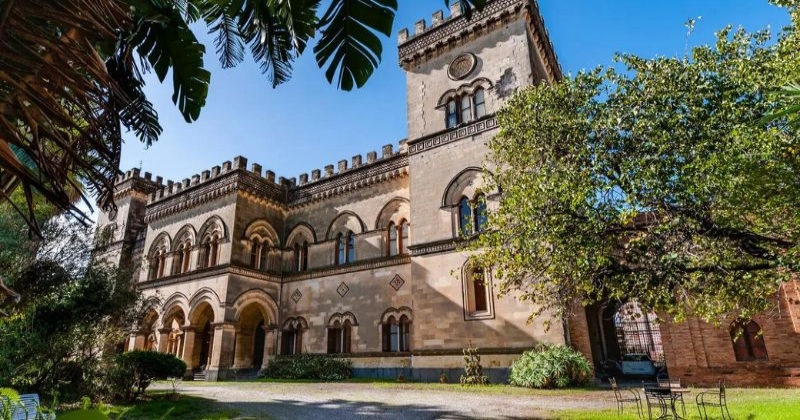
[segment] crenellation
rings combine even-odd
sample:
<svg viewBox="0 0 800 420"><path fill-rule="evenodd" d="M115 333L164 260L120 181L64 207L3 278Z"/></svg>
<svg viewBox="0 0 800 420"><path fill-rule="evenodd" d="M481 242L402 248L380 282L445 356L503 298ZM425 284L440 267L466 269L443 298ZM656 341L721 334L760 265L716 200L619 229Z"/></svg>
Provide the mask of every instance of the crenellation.
<svg viewBox="0 0 800 420"><path fill-rule="evenodd" d="M189 185L193 186L197 185L200 181L200 175L198 174L196 174L191 177L191 184Z"/></svg>
<svg viewBox="0 0 800 420"><path fill-rule="evenodd" d="M358 168L362 166L362 157L360 154L352 157L352 168L354 169Z"/></svg>
<svg viewBox="0 0 800 420"><path fill-rule="evenodd" d="M131 177L136 178L138 178L140 174L141 170L138 168L133 168L131 171L132 174Z"/></svg>
<svg viewBox="0 0 800 420"><path fill-rule="evenodd" d="M300 174L299 179L301 187L302 186L307 184L308 182L308 174L306 173L302 173L304 174Z"/></svg>
<svg viewBox="0 0 800 420"><path fill-rule="evenodd" d="M258 176L259 177L261 177L262 173L262 166L256 163L252 163L252 173Z"/></svg>
<svg viewBox="0 0 800 420"><path fill-rule="evenodd" d="M409 32L407 28L402 28L398 33L398 43L401 44L407 41L409 36Z"/></svg>
<svg viewBox="0 0 800 420"><path fill-rule="evenodd" d="M203 170L201 173L201 182L203 182L207 181L210 177L210 170Z"/></svg>
<svg viewBox="0 0 800 420"><path fill-rule="evenodd" d="M152 178L152 174L149 172L145 172L144 175L144 179L149 180L153 179Z"/></svg>
<svg viewBox="0 0 800 420"><path fill-rule="evenodd" d="M367 153L367 163L368 165L374 163L377 159L377 152L375 151L371 151Z"/></svg>
<svg viewBox="0 0 800 420"><path fill-rule="evenodd" d="M190 179L188 178L186 178L182 180L182 188L185 189L189 187L190 185Z"/></svg>
<svg viewBox="0 0 800 420"><path fill-rule="evenodd" d="M426 21L424 19L417 21L415 24L415 36L418 35L422 34L426 29Z"/></svg>
<svg viewBox="0 0 800 420"><path fill-rule="evenodd" d="M132 170L130 170L125 173L125 179L130 179L132 176Z"/></svg>
<svg viewBox="0 0 800 420"><path fill-rule="evenodd" d="M438 10L432 14L432 27L436 26L443 22L444 20L444 15L442 9Z"/></svg>
<svg viewBox="0 0 800 420"><path fill-rule="evenodd" d="M230 171L231 169L231 162L229 161L224 161L222 167L222 173L226 173Z"/></svg>
<svg viewBox="0 0 800 420"><path fill-rule="evenodd" d="M459 17L462 13L461 6L460 2L456 1L455 1L450 4L450 18L455 18Z"/></svg>
<svg viewBox="0 0 800 420"><path fill-rule="evenodd" d="M221 167L219 166L215 166L211 168L213 169L212 170L211 174L212 178L215 178L220 175L221 171Z"/></svg>
<svg viewBox="0 0 800 420"><path fill-rule="evenodd" d="M233 169L245 169L246 171L247 163L248 159L242 156L236 156L233 161Z"/></svg>
<svg viewBox="0 0 800 420"><path fill-rule="evenodd" d="M321 172L319 169L316 169L312 170L312 182L314 181L318 181L320 178Z"/></svg>
<svg viewBox="0 0 800 420"><path fill-rule="evenodd" d="M295 177L291 177L293 178L289 178L288 181L289 187L295 187L297 185L297 181Z"/></svg>
<svg viewBox="0 0 800 420"><path fill-rule="evenodd" d="M382 147L382 158L385 159L392 157L393 153L393 145L391 144L387 144Z"/></svg>
<svg viewBox="0 0 800 420"><path fill-rule="evenodd" d="M275 183L276 176L275 172L271 170L267 170L265 174L265 179L266 177L267 182L271 183Z"/></svg>
<svg viewBox="0 0 800 420"><path fill-rule="evenodd" d="M348 164L347 160L340 160L338 163L338 173L343 173L347 170L348 166Z"/></svg>
<svg viewBox="0 0 800 420"><path fill-rule="evenodd" d="M325 171L325 177L328 178L334 175L334 166L332 165L327 165L324 167Z"/></svg>
<svg viewBox="0 0 800 420"><path fill-rule="evenodd" d="M157 176L155 180L156 184L161 185L163 185L163 177L159 176ZM138 177L138 170L134 170L134 177Z"/></svg>

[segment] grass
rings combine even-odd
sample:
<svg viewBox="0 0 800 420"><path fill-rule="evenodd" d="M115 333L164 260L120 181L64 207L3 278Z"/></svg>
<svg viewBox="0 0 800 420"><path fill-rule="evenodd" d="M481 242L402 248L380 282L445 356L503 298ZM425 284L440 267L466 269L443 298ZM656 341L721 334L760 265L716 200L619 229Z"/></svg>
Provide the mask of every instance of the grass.
<svg viewBox="0 0 800 420"><path fill-rule="evenodd" d="M238 418L240 412L228 408L212 400L192 396L182 395L179 400L174 402L166 399L166 394L162 393L149 393L150 400L140 402L131 406L116 406L110 407L107 413L111 419L134 420L152 420L156 419L173 420L226 420Z"/></svg>
<svg viewBox="0 0 800 420"><path fill-rule="evenodd" d="M728 409L733 418L739 420L798 420L798 407L800 407L800 389L743 389L739 388L727 390ZM629 402L625 407L625 416L618 416L616 410L600 410L594 411L580 410L556 411L550 413L553 419L586 420L604 420L609 419L636 420L635 409ZM685 396L686 416L687 420L701 420L695 401L696 394L706 389L697 389ZM710 418L720 419L720 410L709 407L707 411Z"/></svg>

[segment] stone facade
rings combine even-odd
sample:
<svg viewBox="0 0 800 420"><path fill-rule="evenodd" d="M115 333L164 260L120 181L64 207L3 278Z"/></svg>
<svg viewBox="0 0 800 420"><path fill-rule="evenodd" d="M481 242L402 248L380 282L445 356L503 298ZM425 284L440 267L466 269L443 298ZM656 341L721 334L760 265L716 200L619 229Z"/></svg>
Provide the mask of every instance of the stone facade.
<svg viewBox="0 0 800 420"><path fill-rule="evenodd" d="M605 359L618 356L601 345L615 334L603 331L590 311L579 309L575 318L545 326L546 316L528 322L533 309L513 296L497 298L490 271L472 269L457 245L462 232L480 231L482 208L497 206L499 193L486 189L481 178L488 142L498 131L495 113L516 90L533 84L558 82L562 74L534 0L492 0L468 22L455 7L447 18L442 11L434 13L430 28L424 20L417 23L413 35L404 29L399 34L399 63L407 73L408 139L372 152L286 180L240 156L175 183L133 169L118 179L116 190L117 212L100 214L99 227L108 234L100 249L108 261L131 268L141 290L151 299L151 311L131 333L128 348L168 351L184 359L192 372L211 380L233 377L265 367L276 356L303 353L339 353L353 361L356 375L436 380L444 372L454 382L463 368L461 350L471 344L481 348L483 366L495 380L503 378L513 358L540 342L571 344L599 364ZM659 326L668 345L662 351L672 372L706 382L731 370L751 371L748 364L731 361L732 350L727 332L692 323ZM789 319L763 323L771 357L764 375L784 374L784 384L797 383L797 369L779 366L798 366L798 291L787 289ZM791 343L778 350L781 340Z"/></svg>

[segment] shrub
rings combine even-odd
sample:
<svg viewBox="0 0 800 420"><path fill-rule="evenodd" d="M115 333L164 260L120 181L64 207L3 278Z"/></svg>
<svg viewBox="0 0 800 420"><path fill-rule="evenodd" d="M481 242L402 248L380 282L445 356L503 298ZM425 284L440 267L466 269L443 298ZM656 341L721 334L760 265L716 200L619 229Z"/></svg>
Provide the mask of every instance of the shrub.
<svg viewBox="0 0 800 420"><path fill-rule="evenodd" d="M350 378L352 371L352 365L349 360L341 359L325 355L303 354L282 358L271 361L264 373L265 377L279 379L305 379L329 381L335 381Z"/></svg>
<svg viewBox="0 0 800 420"><path fill-rule="evenodd" d="M563 388L571 386L579 386L587 384L591 371L590 365L586 358L579 352L566 346L547 344L541 344L534 349L523 354L521 358L516 360L511 366L510 381L511 385L533 388Z"/></svg>
<svg viewBox="0 0 800 420"><path fill-rule="evenodd" d="M143 393L153 380L161 380L173 377L182 377L186 370L185 362L171 354L162 353L153 351L130 351L118 355L116 359L116 367L110 374L110 383L127 399L135 398ZM132 389L134 393L131 395Z"/></svg>
<svg viewBox="0 0 800 420"><path fill-rule="evenodd" d="M460 381L461 385L485 385L489 383L489 380L487 376L483 375L482 371L482 367L480 363L480 355L477 348L473 347L471 342L469 348L463 349L465 368L465 375L460 376Z"/></svg>

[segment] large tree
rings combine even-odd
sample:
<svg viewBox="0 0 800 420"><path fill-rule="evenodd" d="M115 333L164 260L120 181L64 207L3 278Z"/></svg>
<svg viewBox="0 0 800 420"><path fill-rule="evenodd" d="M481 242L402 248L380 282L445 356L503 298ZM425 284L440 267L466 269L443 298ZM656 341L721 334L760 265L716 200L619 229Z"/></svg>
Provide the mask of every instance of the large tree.
<svg viewBox="0 0 800 420"><path fill-rule="evenodd" d="M502 293L517 293L537 306L535 315L547 310L566 315L577 301L586 304L607 299L636 299L643 305L676 318L698 316L711 320L723 315L749 317L770 308L783 283L800 271L800 139L796 127L762 122L763 116L786 105L769 92L795 78L800 67L800 44L796 30L800 15L794 5L789 8L794 24L774 40L767 31L754 33L726 28L719 32L716 45L695 47L687 57L647 59L631 55L619 55L616 66L578 74L554 85L541 85L517 94L499 114L501 132L490 144L493 175L487 174L501 191L499 208L490 214L488 230L470 243L475 264L493 268Z"/></svg>
<svg viewBox="0 0 800 420"><path fill-rule="evenodd" d="M139 139L149 145L161 134L157 113L143 92L142 71L153 69L162 82L171 70L174 93L172 99L188 123L197 119L206 99L211 74L204 68L205 46L199 43L189 25L201 20L215 37L215 45L222 67L233 67L242 61L247 48L274 87L290 79L293 61L305 51L308 44L315 40L314 55L326 78L344 91L363 86L379 64L383 50L379 34L390 35L398 0L332 0L323 12L320 0L59 0L0 0L0 199L7 198L20 185L28 199L20 211L37 232L33 196L36 191L59 208L82 216L69 197L87 188L105 209L112 207L113 181L119 170L122 127L133 130ZM473 7L482 7L486 0L444 0L444 4L458 3L468 16Z"/></svg>

